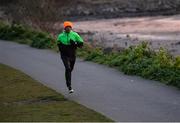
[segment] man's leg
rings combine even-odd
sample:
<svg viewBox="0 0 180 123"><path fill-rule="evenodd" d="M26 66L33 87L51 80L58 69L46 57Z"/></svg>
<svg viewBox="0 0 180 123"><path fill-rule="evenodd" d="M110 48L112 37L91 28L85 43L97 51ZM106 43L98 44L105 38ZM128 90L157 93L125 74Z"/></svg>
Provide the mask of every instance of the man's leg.
<svg viewBox="0 0 180 123"><path fill-rule="evenodd" d="M62 57L62 60L64 64L65 68L65 72L66 84L69 90L73 89L71 87L71 68L70 59L69 61L68 57Z"/></svg>
<svg viewBox="0 0 180 123"><path fill-rule="evenodd" d="M72 72L75 64L76 58L72 58L70 61L71 72Z"/></svg>

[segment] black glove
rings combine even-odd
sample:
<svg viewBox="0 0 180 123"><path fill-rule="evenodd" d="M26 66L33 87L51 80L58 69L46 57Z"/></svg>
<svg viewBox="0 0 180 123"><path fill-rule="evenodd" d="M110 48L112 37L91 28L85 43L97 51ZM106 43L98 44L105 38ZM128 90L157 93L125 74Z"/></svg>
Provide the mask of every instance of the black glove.
<svg viewBox="0 0 180 123"><path fill-rule="evenodd" d="M77 47L82 48L83 44L83 42L78 42L71 40L70 39L70 44L73 46Z"/></svg>
<svg viewBox="0 0 180 123"><path fill-rule="evenodd" d="M73 46L76 46L77 44L78 43L72 40L70 40L70 44Z"/></svg>
<svg viewBox="0 0 180 123"><path fill-rule="evenodd" d="M77 42L77 47L82 48L83 44L83 42Z"/></svg>
<svg viewBox="0 0 180 123"><path fill-rule="evenodd" d="M60 47L61 43L59 42L57 42L57 46Z"/></svg>

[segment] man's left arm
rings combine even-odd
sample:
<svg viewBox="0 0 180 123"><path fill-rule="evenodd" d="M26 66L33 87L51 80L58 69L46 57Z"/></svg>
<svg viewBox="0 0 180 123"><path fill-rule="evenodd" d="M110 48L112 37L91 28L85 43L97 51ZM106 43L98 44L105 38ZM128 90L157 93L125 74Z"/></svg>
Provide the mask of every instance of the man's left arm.
<svg viewBox="0 0 180 123"><path fill-rule="evenodd" d="M80 35L78 34L76 34L76 37L77 47L81 48L83 46L83 42L84 42Z"/></svg>

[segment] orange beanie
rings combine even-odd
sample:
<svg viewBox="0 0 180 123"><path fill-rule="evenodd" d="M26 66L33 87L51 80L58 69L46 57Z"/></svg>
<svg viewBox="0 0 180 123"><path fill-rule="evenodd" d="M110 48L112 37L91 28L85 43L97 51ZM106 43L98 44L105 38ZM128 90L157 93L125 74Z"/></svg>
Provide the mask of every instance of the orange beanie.
<svg viewBox="0 0 180 123"><path fill-rule="evenodd" d="M73 25L72 22L69 21L65 21L64 24L64 28L68 26L70 26L72 28Z"/></svg>

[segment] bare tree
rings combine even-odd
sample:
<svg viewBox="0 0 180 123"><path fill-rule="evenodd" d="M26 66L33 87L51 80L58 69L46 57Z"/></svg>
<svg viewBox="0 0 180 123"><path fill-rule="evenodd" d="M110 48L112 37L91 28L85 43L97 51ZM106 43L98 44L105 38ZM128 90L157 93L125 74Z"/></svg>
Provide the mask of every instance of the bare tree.
<svg viewBox="0 0 180 123"><path fill-rule="evenodd" d="M30 25L34 27L39 28L45 31L50 32L52 31L52 28L51 28L54 23L58 21L61 22L65 17L63 14L63 9L66 8L71 7L71 6L73 3L73 1L69 0L13 0L1 0L4 4L9 6L8 9L8 13L10 13L12 17L13 22L20 23L24 23ZM10 1L9 2L8 4L8 2L6 1ZM11 3L13 4L9 4L9 3Z"/></svg>

